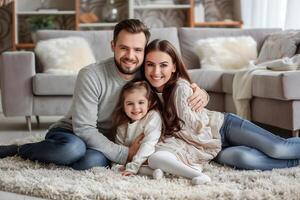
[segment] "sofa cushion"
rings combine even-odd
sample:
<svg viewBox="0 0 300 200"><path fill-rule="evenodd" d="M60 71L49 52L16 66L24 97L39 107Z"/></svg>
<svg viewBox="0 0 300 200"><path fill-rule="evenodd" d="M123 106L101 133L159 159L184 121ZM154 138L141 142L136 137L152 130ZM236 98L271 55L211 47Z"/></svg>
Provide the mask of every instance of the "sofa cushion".
<svg viewBox="0 0 300 200"><path fill-rule="evenodd" d="M35 115L48 116L61 116L66 114L70 108L70 107L72 103L72 96L35 96L35 98L33 100L33 111L32 111Z"/></svg>
<svg viewBox="0 0 300 200"><path fill-rule="evenodd" d="M89 31L78 31L58 30L41 30L37 32L37 41L50 39L53 38L76 36L85 38L89 44L95 56L98 61L106 59L113 56L111 49L110 42L113 38L113 30ZM178 39L177 28L173 27L167 28L154 28L150 29L151 35L150 41L157 38L162 39L167 39L180 51L179 41Z"/></svg>
<svg viewBox="0 0 300 200"><path fill-rule="evenodd" d="M236 71L228 71L224 72L224 73L222 77L222 91L227 94L232 94L233 89L232 88L233 81L234 77Z"/></svg>
<svg viewBox="0 0 300 200"><path fill-rule="evenodd" d="M192 69L200 67L199 63L199 59L197 55L193 52L193 48L196 40L203 39L213 37L220 37L220 36L224 37L247 36L251 36L256 40L258 53L266 37L271 33L280 31L280 29L232 29L220 28L216 29L210 28L179 28L178 31L179 38L182 55L187 68Z"/></svg>
<svg viewBox="0 0 300 200"><path fill-rule="evenodd" d="M82 31L62 30L41 30L36 32L37 42L41 40L45 40L55 38L68 37L73 36L82 37L86 39L86 40L89 44L96 58L96 60L102 60L107 58L113 56L112 52L111 51L110 42L112 38L113 35L111 30L91 31Z"/></svg>
<svg viewBox="0 0 300 200"><path fill-rule="evenodd" d="M37 73L33 78L33 91L34 95L73 95L73 92L75 85L77 75L61 75L57 74Z"/></svg>
<svg viewBox="0 0 300 200"><path fill-rule="evenodd" d="M220 37L204 39L197 40L194 49L195 52L198 56L201 62L201 69L218 69L222 70L239 69L250 66L248 64L250 60L255 60L257 57L257 46L256 42L252 37L248 36L242 36L238 37Z"/></svg>
<svg viewBox="0 0 300 200"><path fill-rule="evenodd" d="M236 110L232 95L233 94L225 94L224 101L224 108L225 112L234 113L236 113Z"/></svg>
<svg viewBox="0 0 300 200"><path fill-rule="evenodd" d="M47 73L66 74L70 74L74 73L77 74L80 69L86 66L96 62L92 51L89 46L89 45L85 39L81 37L76 37L72 37L60 38L56 38L47 40L39 41L35 48L35 52L38 58L42 65L43 72Z"/></svg>
<svg viewBox="0 0 300 200"><path fill-rule="evenodd" d="M297 88L300 84L300 71L276 71L267 70L263 71L260 71L259 74L253 75L252 84L252 95L255 97L267 98L271 99L286 100L300 99L300 90ZM232 85L234 77L235 71L224 72L222 79L222 90L227 94L232 94Z"/></svg>
<svg viewBox="0 0 300 200"><path fill-rule="evenodd" d="M300 71L284 71L286 72L280 71L269 71L265 70L267 71L262 71L258 74L260 75L255 75L253 76L252 91L253 96L273 99L286 100L300 99L300 92L299 88L300 84Z"/></svg>
<svg viewBox="0 0 300 200"><path fill-rule="evenodd" d="M300 31L295 31L287 30L279 33L275 33L268 36L264 43L258 58L257 62L260 63L272 60L284 58L283 57L293 57L297 49L297 46L300 42Z"/></svg>
<svg viewBox="0 0 300 200"><path fill-rule="evenodd" d="M207 106L206 107L210 110L222 112L226 111L224 109L224 104L225 100L224 99L225 95L223 93L209 92L210 101L209 101Z"/></svg>
<svg viewBox="0 0 300 200"><path fill-rule="evenodd" d="M223 93L222 88L222 76L224 72L225 71L215 70L197 69L190 69L192 70L188 70L190 76L193 82L195 82L200 88L204 89L209 92L219 92Z"/></svg>
<svg viewBox="0 0 300 200"><path fill-rule="evenodd" d="M181 50L180 46L180 42L179 41L177 28L173 27L167 27L165 28L152 28L150 29L151 35L150 41L154 40L155 39L168 40L177 50L181 55L180 49Z"/></svg>
<svg viewBox="0 0 300 200"><path fill-rule="evenodd" d="M251 106L252 108L252 120L262 123L282 128L290 130L299 130L300 128L300 101L282 101L273 99L259 98L253 98Z"/></svg>

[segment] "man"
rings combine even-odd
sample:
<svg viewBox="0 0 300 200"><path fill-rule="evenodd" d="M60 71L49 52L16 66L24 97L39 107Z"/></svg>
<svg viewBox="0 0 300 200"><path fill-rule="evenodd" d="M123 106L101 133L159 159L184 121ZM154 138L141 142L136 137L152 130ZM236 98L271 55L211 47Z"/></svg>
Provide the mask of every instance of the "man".
<svg viewBox="0 0 300 200"><path fill-rule="evenodd" d="M130 161L139 148L139 142L143 137L142 133L129 148L125 146L115 144L112 140L114 133L110 133L111 125L111 115L117 101L122 87L129 81L139 74L144 58L144 50L150 37L150 33L148 29L141 21L134 19L128 19L122 21L115 26L113 41L111 41L111 48L114 53L114 57L86 67L79 72L76 83L71 108L66 116L51 126L44 140L40 142L21 145L0 146L0 157L12 156L17 154L23 158L32 160L36 160L47 163L54 163L60 165L67 165L75 169L80 170L88 169L94 166L108 166L110 161L121 164ZM196 109L200 109L207 104L207 95L196 86L197 92L190 97L192 107ZM201 105L201 93L204 98Z"/></svg>

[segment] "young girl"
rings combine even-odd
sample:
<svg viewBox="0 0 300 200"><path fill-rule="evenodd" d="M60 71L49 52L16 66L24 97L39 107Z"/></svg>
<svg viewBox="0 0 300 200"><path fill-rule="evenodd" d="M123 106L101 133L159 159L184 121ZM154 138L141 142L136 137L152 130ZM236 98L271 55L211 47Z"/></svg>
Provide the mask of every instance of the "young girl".
<svg viewBox="0 0 300 200"><path fill-rule="evenodd" d="M130 146L134 139L143 133L144 137L137 152L133 158L132 161L127 163L126 166L118 165L114 164L112 168L115 170L122 171L122 175L129 176L139 173L149 175L153 175L153 178L158 179L163 176L163 172L159 169L153 170L145 166L141 167L142 165L146 163L148 158L155 150L155 146L158 142L161 134L162 124L161 117L158 111L157 97L151 90L149 84L145 81L133 80L126 84L121 91L119 100L113 114L114 124L114 128L116 132L116 143L121 144L126 146Z"/></svg>
<svg viewBox="0 0 300 200"><path fill-rule="evenodd" d="M147 47L145 53L144 75L154 89L160 96L161 102L164 104L162 114L164 119L166 139L164 141L157 144L156 152L149 157L148 162L150 168L158 168L167 172L193 179L193 183L204 182L196 177L202 174L195 167L201 168L201 164L209 161L213 159L219 163L235 167L241 169L254 169L267 170L275 168L280 168L291 167L299 165L300 153L300 138L293 138L285 139L275 135L257 126L249 121L243 119L233 114L216 112L205 109L198 113L192 111L186 103L186 99L192 91L189 87L190 79L182 60L174 47L167 40L153 40Z"/></svg>

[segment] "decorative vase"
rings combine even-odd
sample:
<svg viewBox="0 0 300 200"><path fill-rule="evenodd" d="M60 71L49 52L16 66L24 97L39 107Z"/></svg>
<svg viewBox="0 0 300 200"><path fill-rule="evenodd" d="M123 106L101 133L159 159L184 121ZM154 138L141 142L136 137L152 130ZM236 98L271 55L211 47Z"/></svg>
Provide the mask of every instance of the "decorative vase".
<svg viewBox="0 0 300 200"><path fill-rule="evenodd" d="M116 8L115 0L107 0L105 4L102 9L102 21L107 22L117 22L119 18L119 11L117 7Z"/></svg>

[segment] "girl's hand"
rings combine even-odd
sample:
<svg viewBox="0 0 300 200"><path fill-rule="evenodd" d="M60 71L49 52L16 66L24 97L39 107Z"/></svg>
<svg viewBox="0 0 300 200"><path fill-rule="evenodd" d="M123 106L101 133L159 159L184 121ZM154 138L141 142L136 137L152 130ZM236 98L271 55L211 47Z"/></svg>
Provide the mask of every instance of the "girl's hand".
<svg viewBox="0 0 300 200"><path fill-rule="evenodd" d="M119 167L118 171L119 169L119 172L124 172L125 170L125 166L120 166L122 167Z"/></svg>
<svg viewBox="0 0 300 200"><path fill-rule="evenodd" d="M127 171L123 171L121 174L123 175L121 176L134 176L135 174L131 172Z"/></svg>

